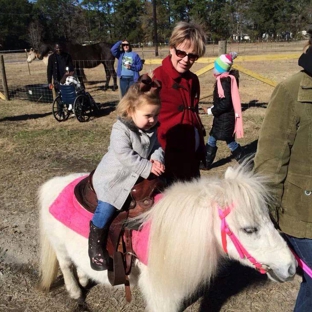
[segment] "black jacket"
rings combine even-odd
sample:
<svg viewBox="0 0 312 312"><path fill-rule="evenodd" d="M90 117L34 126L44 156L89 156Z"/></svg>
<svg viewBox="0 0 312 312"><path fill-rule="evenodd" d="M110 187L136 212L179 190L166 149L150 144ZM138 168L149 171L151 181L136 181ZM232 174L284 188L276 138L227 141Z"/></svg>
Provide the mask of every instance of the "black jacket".
<svg viewBox="0 0 312 312"><path fill-rule="evenodd" d="M231 77L221 78L221 82L224 92L225 98L219 98L217 89L217 85L215 85L213 97L213 104L214 106L211 111L214 117L213 122L212 128L210 133L215 139L225 141L231 141L235 138L233 134L235 125L235 115L232 101L231 92Z"/></svg>
<svg viewBox="0 0 312 312"><path fill-rule="evenodd" d="M64 75L66 71L66 67L69 67L69 71L73 71L74 69L72 58L69 53L63 52L61 54L57 54L55 53L51 54L48 60L47 74L48 84L52 83L52 78L53 76L54 82L59 82Z"/></svg>

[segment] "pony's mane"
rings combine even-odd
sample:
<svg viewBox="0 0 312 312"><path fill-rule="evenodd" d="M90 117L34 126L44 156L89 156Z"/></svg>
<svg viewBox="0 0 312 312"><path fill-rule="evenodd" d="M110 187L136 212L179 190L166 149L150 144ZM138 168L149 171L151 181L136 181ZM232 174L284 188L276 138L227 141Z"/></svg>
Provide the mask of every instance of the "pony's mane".
<svg viewBox="0 0 312 312"><path fill-rule="evenodd" d="M150 278L156 290L164 294L169 293L171 289L179 288L190 293L196 290L201 282L209 283L210 279L216 270L221 253L221 248L217 242L215 232L219 231L215 225L218 218L217 206L223 208L233 204L239 213L232 216L244 214L245 218L253 217L258 213L263 214L270 197L268 190L264 184L266 180L263 176L257 175L250 171L248 166L244 163L234 168L228 168L223 179L214 175L189 182L177 182L164 191L163 197L151 210L137 218L138 222L151 222L148 263ZM190 270L182 270L186 266Z"/></svg>
<svg viewBox="0 0 312 312"><path fill-rule="evenodd" d="M268 186L270 181L269 177L253 172L250 168L250 164L245 161L242 164L235 167L230 167L226 170L224 182L227 186L224 188L228 189L231 196L229 196L225 205L229 205L233 204L238 213L233 216L244 216L249 219L254 220L257 216L262 215L267 213L269 207L273 201L273 197L271 191ZM236 217L236 221L238 221Z"/></svg>

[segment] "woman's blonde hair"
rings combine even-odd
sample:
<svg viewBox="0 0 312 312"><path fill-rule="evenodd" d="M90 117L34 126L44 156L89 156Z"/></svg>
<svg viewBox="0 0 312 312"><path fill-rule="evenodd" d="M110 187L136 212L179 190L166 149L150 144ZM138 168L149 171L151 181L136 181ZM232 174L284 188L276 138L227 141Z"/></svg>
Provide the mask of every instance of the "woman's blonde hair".
<svg viewBox="0 0 312 312"><path fill-rule="evenodd" d="M131 86L123 97L118 104L116 108L117 116L123 119L131 119L130 114L136 110L144 105L155 105L160 106L161 102L158 91L152 88L148 91L145 92L141 91L140 85L139 81Z"/></svg>
<svg viewBox="0 0 312 312"><path fill-rule="evenodd" d="M174 27L169 43L170 48L174 48L180 44L187 40L192 44L194 45L194 52L200 57L204 55L206 50L205 44L206 42L206 35L204 31L200 25L194 23L190 23L182 21L181 21Z"/></svg>

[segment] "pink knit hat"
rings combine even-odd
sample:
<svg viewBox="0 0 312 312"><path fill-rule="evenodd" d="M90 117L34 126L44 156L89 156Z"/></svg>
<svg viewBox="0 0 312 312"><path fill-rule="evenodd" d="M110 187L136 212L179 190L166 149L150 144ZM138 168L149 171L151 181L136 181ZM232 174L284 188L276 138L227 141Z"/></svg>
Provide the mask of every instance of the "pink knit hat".
<svg viewBox="0 0 312 312"><path fill-rule="evenodd" d="M214 65L214 73L215 75L219 75L226 72L230 71L231 67L233 63L233 60L237 57L237 53L235 52L231 52L228 54L223 54L221 55L215 60Z"/></svg>

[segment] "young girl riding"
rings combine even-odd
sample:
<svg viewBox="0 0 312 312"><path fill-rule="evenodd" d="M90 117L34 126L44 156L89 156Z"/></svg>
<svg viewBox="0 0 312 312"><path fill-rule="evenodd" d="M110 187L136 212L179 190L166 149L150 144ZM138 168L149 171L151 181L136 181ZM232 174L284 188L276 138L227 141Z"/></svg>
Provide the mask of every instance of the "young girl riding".
<svg viewBox="0 0 312 312"><path fill-rule="evenodd" d="M164 171L164 153L158 142L157 137L158 117L161 101L160 103L159 92L161 85L159 81L152 81L150 77L142 74L137 83L133 84L117 106L117 113L118 119L113 125L110 138L110 144L108 150L95 170L93 177L93 186L98 199L98 204L91 222L90 223L89 246L89 256L92 269L99 271L107 269L109 264L109 258L108 253L105 247L107 240L109 226L116 211L121 209L128 197L132 188L140 177L147 179L151 173L159 177Z"/></svg>

